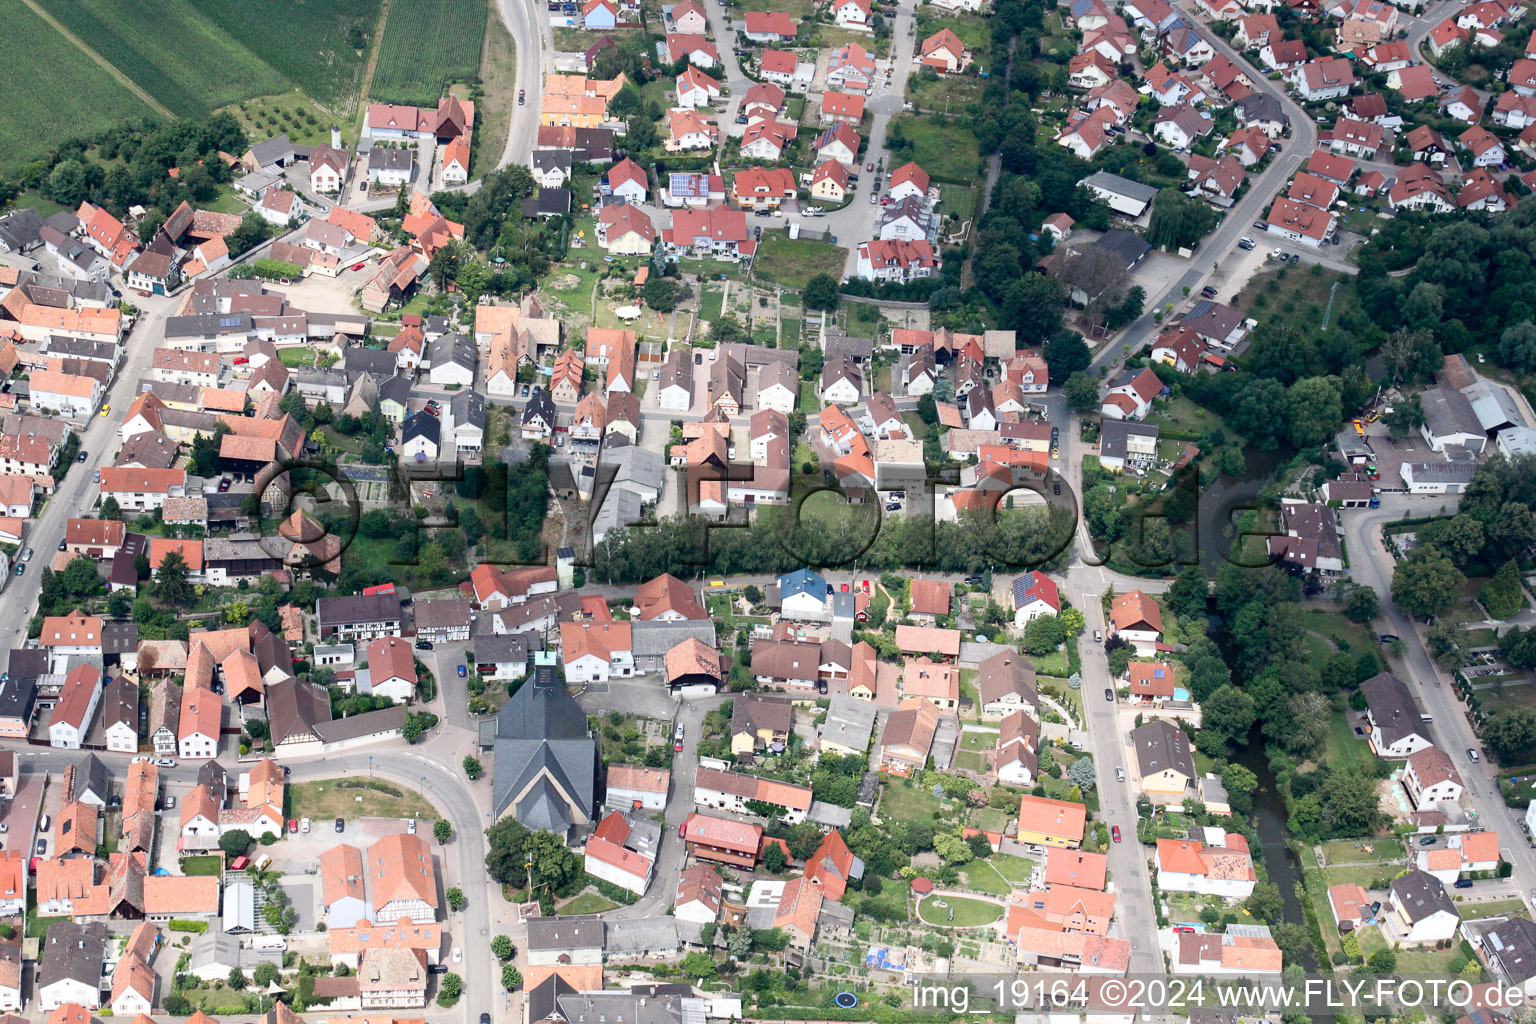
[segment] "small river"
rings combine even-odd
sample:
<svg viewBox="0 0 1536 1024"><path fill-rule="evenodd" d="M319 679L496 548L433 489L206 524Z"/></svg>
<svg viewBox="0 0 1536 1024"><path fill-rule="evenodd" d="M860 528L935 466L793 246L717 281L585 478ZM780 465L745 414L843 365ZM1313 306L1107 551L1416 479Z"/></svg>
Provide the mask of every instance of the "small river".
<svg viewBox="0 0 1536 1024"><path fill-rule="evenodd" d="M1263 486L1268 483L1282 462L1279 451L1266 452L1250 446L1244 449L1246 471L1242 478L1223 476L1201 492L1196 520L1199 533L1197 540L1202 565L1208 576L1213 576L1234 544L1236 528L1232 521L1236 510L1250 508Z"/></svg>
<svg viewBox="0 0 1536 1024"><path fill-rule="evenodd" d="M1253 772L1258 781L1252 814L1262 848L1268 879L1278 887L1282 899L1284 920L1306 926L1305 913L1296 895L1297 886L1302 882L1302 871L1286 844L1288 837L1288 813L1268 761L1259 727L1255 725L1248 746L1242 748L1232 760ZM1311 940L1306 945L1306 968L1310 973L1318 968Z"/></svg>

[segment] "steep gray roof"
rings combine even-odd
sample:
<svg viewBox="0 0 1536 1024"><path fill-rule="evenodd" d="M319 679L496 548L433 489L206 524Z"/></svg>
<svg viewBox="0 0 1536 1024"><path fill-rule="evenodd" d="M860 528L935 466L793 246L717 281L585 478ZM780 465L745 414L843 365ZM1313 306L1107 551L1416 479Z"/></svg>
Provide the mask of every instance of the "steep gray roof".
<svg viewBox="0 0 1536 1024"><path fill-rule="evenodd" d="M534 680L522 687L498 713L493 778L493 817L500 818L514 799L543 773L548 775L518 803L515 816L527 826L561 832L569 825L567 802L574 803L589 815L595 804L598 757L596 742L588 732L586 715L556 678L541 671Z"/></svg>
<svg viewBox="0 0 1536 1024"><path fill-rule="evenodd" d="M474 341L460 333L444 334L430 345L430 360L433 368L452 362L469 369L474 370L477 358L477 349Z"/></svg>
<svg viewBox="0 0 1536 1024"><path fill-rule="evenodd" d="M1422 735L1423 729L1417 705L1406 684L1394 675L1382 672L1361 683L1360 690L1365 697L1372 722L1380 731L1385 745L1391 746L1401 739L1415 734Z"/></svg>
<svg viewBox="0 0 1536 1024"><path fill-rule="evenodd" d="M464 423L483 429L485 400L483 395L474 391L461 391L449 401L454 426Z"/></svg>
<svg viewBox="0 0 1536 1024"><path fill-rule="evenodd" d="M1143 725L1133 731L1132 738L1136 751L1141 774L1145 777L1171 768L1191 779L1198 778L1188 738L1180 728L1167 721L1158 720Z"/></svg>
<svg viewBox="0 0 1536 1024"><path fill-rule="evenodd" d="M108 935L106 924L99 922L81 924L68 920L55 921L48 931L37 983L39 989L68 978L94 987L100 984Z"/></svg>

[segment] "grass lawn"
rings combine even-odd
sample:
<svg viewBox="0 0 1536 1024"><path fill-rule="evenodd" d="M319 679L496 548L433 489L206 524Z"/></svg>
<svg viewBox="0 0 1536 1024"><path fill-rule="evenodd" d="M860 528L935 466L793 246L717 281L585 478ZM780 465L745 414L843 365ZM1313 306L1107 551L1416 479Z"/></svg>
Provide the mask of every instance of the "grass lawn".
<svg viewBox="0 0 1536 1024"><path fill-rule="evenodd" d="M1390 880L1402 871L1407 865L1382 864L1339 867L1328 867L1322 869L1327 881L1327 886L1346 883L1354 883L1371 890L1379 882L1384 879Z"/></svg>
<svg viewBox="0 0 1536 1024"><path fill-rule="evenodd" d="M790 240L785 232L764 232L754 266L754 271L760 277L794 288L803 289L811 278L819 273L826 273L840 280L846 263L847 249L828 243L806 239Z"/></svg>
<svg viewBox="0 0 1536 1024"><path fill-rule="evenodd" d="M891 821L930 821L944 806L927 791L906 780L893 781L888 786L879 806L881 819Z"/></svg>
<svg viewBox="0 0 1536 1024"><path fill-rule="evenodd" d="M1342 313L1356 306L1354 278L1349 275L1324 271L1314 273L1308 269L1288 267L1270 272L1266 265L1265 271L1253 277L1231 304L1259 322L1258 330L1272 329L1282 323L1303 331L1319 328L1335 282L1340 283L1334 296L1330 323L1338 323Z"/></svg>
<svg viewBox="0 0 1536 1024"><path fill-rule="evenodd" d="M1365 737L1356 735L1353 728L1343 714L1335 712L1330 718L1329 730L1325 738L1324 751L1320 759L1337 770L1348 772L1366 771L1373 762L1373 757Z"/></svg>
<svg viewBox="0 0 1536 1024"><path fill-rule="evenodd" d="M1331 919L1332 910L1327 895L1328 883L1323 871L1313 869L1304 871L1304 887L1307 897L1319 921ZM1325 928L1322 931L1327 948L1330 954L1341 947L1337 929Z"/></svg>
<svg viewBox="0 0 1536 1024"><path fill-rule="evenodd" d="M949 12L925 5L917 11L918 34L925 38L947 27L954 32L968 50L976 50L985 47L990 41L990 32L988 19L979 15Z"/></svg>
<svg viewBox="0 0 1536 1024"><path fill-rule="evenodd" d="M1038 674L1064 677L1068 675L1068 657L1066 651L1054 651L1046 655L1040 656L1033 655L1029 656Z"/></svg>
<svg viewBox="0 0 1536 1024"><path fill-rule="evenodd" d="M939 117L904 114L891 120L889 134L892 139L905 138L912 142L912 159L921 165L934 181L969 185L977 180L980 161L979 147L974 133L957 120L947 120ZM898 165L906 161L893 157L892 162Z"/></svg>
<svg viewBox="0 0 1536 1024"><path fill-rule="evenodd" d="M1430 948L1398 949L1396 953L1397 961L1396 973L1409 977L1450 978L1449 964L1462 954L1458 945L1446 950L1437 950Z"/></svg>
<svg viewBox="0 0 1536 1024"><path fill-rule="evenodd" d="M962 750L971 751L983 751L992 749L996 746L998 731L985 732L969 729L962 731L960 746Z"/></svg>
<svg viewBox="0 0 1536 1024"><path fill-rule="evenodd" d="M706 286L703 290L700 302L699 318L705 321L712 321L720 317L724 300L724 292L721 288L714 286Z"/></svg>
<svg viewBox="0 0 1536 1024"><path fill-rule="evenodd" d="M478 175L487 167L496 167L504 150L512 112L516 104L516 45L497 8L493 6L488 10L479 73L482 94L477 105L476 129L473 138L477 166L471 172ZM454 89L465 89L461 84Z"/></svg>
<svg viewBox="0 0 1536 1024"><path fill-rule="evenodd" d="M215 876L220 875L223 865L223 857L218 855L185 857L181 862L182 871L187 876L198 876L202 875Z"/></svg>
<svg viewBox="0 0 1536 1024"><path fill-rule="evenodd" d="M1536 798L1536 765L1526 765L1511 770L1499 776L1501 790L1508 786L1512 791L1516 799L1527 803Z"/></svg>
<svg viewBox="0 0 1536 1024"><path fill-rule="evenodd" d="M404 818L417 817L435 820L439 815L431 803L399 783L362 779L329 779L288 785L290 817L308 817L320 819L355 816Z"/></svg>
<svg viewBox="0 0 1536 1024"><path fill-rule="evenodd" d="M941 115L965 113L969 105L980 101L984 87L981 79L972 75L948 75L931 82L922 81L915 74L908 78L906 89L906 100L922 111L929 111Z"/></svg>
<svg viewBox="0 0 1536 1024"><path fill-rule="evenodd" d="M42 917L34 915L28 917L26 931L27 937L35 937L41 939L45 939L49 928L56 922L71 919L66 917Z"/></svg>
<svg viewBox="0 0 1536 1024"><path fill-rule="evenodd" d="M289 92L255 98L227 106L220 111L234 116L252 137L260 139L284 131L295 144L330 143L330 126L336 121L334 115L328 114L298 89Z"/></svg>
<svg viewBox="0 0 1536 1024"><path fill-rule="evenodd" d="M978 188L950 184L940 184L940 200L938 208L941 213L951 214L963 221L972 217L978 203Z"/></svg>
<svg viewBox="0 0 1536 1024"><path fill-rule="evenodd" d="M600 913L613 909L618 905L596 893L590 892L584 892L559 908L557 913L562 916L582 915Z"/></svg>
<svg viewBox="0 0 1536 1024"><path fill-rule="evenodd" d="M1006 829L1009 818L1005 812L997 808L984 807L973 809L968 816L968 822L970 826L989 832L1002 832Z"/></svg>
<svg viewBox="0 0 1536 1024"><path fill-rule="evenodd" d="M960 751L955 756L954 762L955 766L963 770L980 774L986 772L986 762L983 754L971 751Z"/></svg>
<svg viewBox="0 0 1536 1024"><path fill-rule="evenodd" d="M1509 684L1477 690L1479 700L1485 713L1490 714L1516 708L1536 709L1536 687L1526 683L1513 683Z"/></svg>
<svg viewBox="0 0 1536 1024"><path fill-rule="evenodd" d="M65 206L43 196L35 191L29 191L18 194L14 202L15 209L30 208L36 209L40 217L45 219L56 213L66 210Z"/></svg>
<svg viewBox="0 0 1536 1024"><path fill-rule="evenodd" d="M800 387L799 410L808 414L819 411L821 407L821 402L817 390L816 383L811 381L802 381Z"/></svg>
<svg viewBox="0 0 1536 1024"><path fill-rule="evenodd" d="M1347 651L1357 656L1366 651L1375 651L1378 647L1373 634L1363 625L1351 621L1341 613L1310 608L1305 614L1305 625L1308 630L1328 638L1341 650Z"/></svg>
<svg viewBox="0 0 1536 1024"><path fill-rule="evenodd" d="M994 904L950 896L942 897L930 897L919 904L918 910L920 918L929 924L952 927L972 927L990 924L1003 916L1003 908ZM935 906L944 902L944 907ZM952 909L953 919L949 916Z"/></svg>
<svg viewBox="0 0 1536 1024"><path fill-rule="evenodd" d="M316 351L306 345L279 349L278 354L280 360L284 366L292 368L314 366Z"/></svg>
<svg viewBox="0 0 1536 1024"><path fill-rule="evenodd" d="M1386 862L1402 861L1407 856L1401 841L1395 837L1379 837L1369 840L1347 840L1330 842L1323 845L1323 854L1326 862L1331 864L1365 862L1369 861Z"/></svg>
<svg viewBox="0 0 1536 1024"><path fill-rule="evenodd" d="M1474 903L1458 904L1457 908L1463 920L1503 916L1525 916L1525 903L1518 899L1508 899Z"/></svg>
<svg viewBox="0 0 1536 1024"><path fill-rule="evenodd" d="M995 871L1011 882L1021 886L1028 885L1031 880L1034 868L1034 862L1024 858L1002 854L996 854L987 861Z"/></svg>
<svg viewBox="0 0 1536 1024"><path fill-rule="evenodd" d="M1220 416L1189 399L1180 397L1156 409L1148 419L1165 429L1200 434L1218 430L1227 431Z"/></svg>
<svg viewBox="0 0 1536 1024"><path fill-rule="evenodd" d="M984 860L973 860L966 865L963 871L965 887L998 895L1008 895L1012 888L1008 881Z"/></svg>
<svg viewBox="0 0 1536 1024"><path fill-rule="evenodd" d="M602 40L604 36L610 36L617 40L633 34L631 30L610 29L599 31L595 31L566 27L552 27L554 45L557 50L565 52L583 52Z"/></svg>

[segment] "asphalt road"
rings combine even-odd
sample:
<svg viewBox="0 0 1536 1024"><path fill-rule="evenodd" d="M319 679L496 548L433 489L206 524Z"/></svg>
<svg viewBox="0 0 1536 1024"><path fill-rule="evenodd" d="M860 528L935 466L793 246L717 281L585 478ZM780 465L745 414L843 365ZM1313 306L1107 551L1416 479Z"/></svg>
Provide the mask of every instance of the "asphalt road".
<svg viewBox="0 0 1536 1024"><path fill-rule="evenodd" d="M0 624L0 641L6 650L21 646L26 637L26 623L36 609L43 567L50 565L59 542L63 540L67 518L87 516L100 491L93 481L98 468L109 466L120 444L119 430L125 408L134 400L137 381L150 372L154 348L163 340L164 322L179 300L171 297L132 298L142 311L139 319L125 341L124 354L104 400L113 410L108 416L95 415L76 432L87 461L74 464L41 513L33 519L22 550L30 547L34 553L22 576L10 575L0 593L0 605L11 611Z"/></svg>
<svg viewBox="0 0 1536 1024"><path fill-rule="evenodd" d="M515 43L517 67L517 86L525 92L525 104L514 107L506 145L496 166L500 168L516 162L525 162L533 151L537 136L539 101L542 94L543 75L553 70L551 58L554 49L547 7L536 0L498 0L497 7Z"/></svg>
<svg viewBox="0 0 1536 1024"><path fill-rule="evenodd" d="M1374 588L1380 600L1379 632L1395 634L1402 640L1403 655L1400 659L1383 650L1392 672L1412 687L1423 710L1433 717L1427 728L1435 745L1448 756L1465 783L1469 804L1476 807L1481 825L1499 833L1501 855L1514 866L1513 876L1521 886L1536 886L1536 853L1526 841L1517 812L1506 806L1495 781L1498 768L1486 757L1474 764L1467 755L1468 749L1482 750L1450 679L1430 658L1423 642L1422 625L1403 612L1390 597L1390 581L1395 562L1381 542L1381 526L1406 515L1455 514L1460 499L1453 495L1414 496L1382 495L1382 508L1344 514L1346 542L1352 554L1350 572L1356 582Z"/></svg>
<svg viewBox="0 0 1536 1024"><path fill-rule="evenodd" d="M1087 628L1079 643L1082 665L1082 695L1095 765L1100 804L1097 819L1122 829L1122 842L1111 842L1107 853L1116 896L1112 933L1131 942L1130 975L1163 974L1163 965L1156 938L1157 921L1145 848L1137 840L1135 799L1128 781L1116 780L1114 768L1125 764L1126 748L1114 703L1104 699L1104 688L1113 686L1103 645L1091 641L1093 630L1107 631L1101 600L1103 587L1073 592L1073 601L1084 613Z"/></svg>
<svg viewBox="0 0 1536 1024"><path fill-rule="evenodd" d="M1177 306L1198 293L1200 287L1224 260L1231 256L1242 236L1253 236L1261 247L1275 245L1252 226L1283 184L1304 164L1315 148L1318 137L1318 124L1284 91L1275 87L1256 66L1212 31L1203 33L1215 49L1245 70L1259 92L1276 95L1290 120L1292 135L1268 167L1258 175L1249 177L1249 191L1228 211L1217 228L1200 245L1185 272L1158 295L1149 295L1145 313L1125 331L1118 341L1104 346L1092 362L1091 372L1103 367L1117 368L1126 347L1134 354L1153 338L1160 326L1152 315L1170 302ZM1187 0L1174 4L1187 17L1198 20L1194 5ZM1303 251L1306 247L1283 243L1287 251Z"/></svg>

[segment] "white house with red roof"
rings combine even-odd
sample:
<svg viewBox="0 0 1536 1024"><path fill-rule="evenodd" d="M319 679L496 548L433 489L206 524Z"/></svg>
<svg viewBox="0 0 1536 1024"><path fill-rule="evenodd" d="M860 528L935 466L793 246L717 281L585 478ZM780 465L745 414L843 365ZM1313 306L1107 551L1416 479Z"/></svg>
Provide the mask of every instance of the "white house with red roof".
<svg viewBox="0 0 1536 1024"><path fill-rule="evenodd" d="M1164 386L1153 370L1145 367L1133 375L1128 371L1113 383L1101 405L1101 415L1115 419L1142 419L1150 409L1153 401L1163 390Z"/></svg>
<svg viewBox="0 0 1536 1024"><path fill-rule="evenodd" d="M932 247L926 240L909 241L896 239L889 240L876 239L859 243L856 275L867 280L892 281L900 283L932 275L937 266Z"/></svg>
<svg viewBox="0 0 1536 1024"><path fill-rule="evenodd" d="M946 26L923 41L914 60L919 67L931 67L941 74L953 73L963 70L968 62L968 54L958 36Z"/></svg>
<svg viewBox="0 0 1536 1024"><path fill-rule="evenodd" d="M604 817L587 842L584 851L584 862L586 873L635 893L643 894L649 885L655 866L661 831L657 823L643 819L631 819L618 811Z"/></svg>
<svg viewBox="0 0 1536 1024"><path fill-rule="evenodd" d="M737 261L755 252L755 245L751 242L744 212L721 206L704 209L682 209L673 213L673 227L662 231L662 241L669 255L675 258L698 258L709 256L719 260Z"/></svg>
<svg viewBox="0 0 1536 1024"><path fill-rule="evenodd" d="M926 200L930 182L929 176L916 162L910 162L895 169L891 174L887 192L891 199L898 202L910 196Z"/></svg>
<svg viewBox="0 0 1536 1024"><path fill-rule="evenodd" d="M1094 50L1072 56L1068 66L1069 84L1079 88L1089 89L1104 85L1118 77L1118 68L1098 51Z"/></svg>
<svg viewBox="0 0 1536 1024"><path fill-rule="evenodd" d="M90 664L81 664L73 668L66 677L49 723L49 745L56 748L79 749L88 731L102 692L102 672Z"/></svg>
<svg viewBox="0 0 1536 1024"><path fill-rule="evenodd" d="M1279 235L1287 240L1312 247L1319 247L1332 235L1336 220L1333 212L1321 210L1285 197L1277 197L1266 219L1270 233Z"/></svg>
<svg viewBox="0 0 1536 1024"><path fill-rule="evenodd" d="M676 105L684 107L701 108L706 107L721 96L721 90L718 81L691 64L675 80Z"/></svg>
<svg viewBox="0 0 1536 1024"><path fill-rule="evenodd" d="M765 118L751 122L743 134L739 152L744 157L772 162L779 161L798 135L798 124Z"/></svg>
<svg viewBox="0 0 1536 1024"><path fill-rule="evenodd" d="M1031 620L1048 615L1058 615L1060 611L1060 600L1058 587L1055 581L1042 572L1033 571L1014 578L1012 584L1014 626L1021 629Z"/></svg>
<svg viewBox="0 0 1536 1024"><path fill-rule="evenodd" d="M745 34L750 41L759 43L778 42L793 42L799 33L797 24L788 13L780 11L747 11L745 15Z"/></svg>
<svg viewBox="0 0 1536 1024"><path fill-rule="evenodd" d="M795 82L798 66L798 60L795 54L787 51L768 49L761 54L759 65L759 72L764 81L788 88ZM742 112L746 113L745 101ZM777 114L777 105L772 112Z"/></svg>
<svg viewBox="0 0 1536 1024"><path fill-rule="evenodd" d="M1508 158L1504 146L1498 137L1480 125L1474 125L1459 136L1457 140L1459 146L1469 154L1473 166L1482 168L1499 167L1506 163Z"/></svg>
<svg viewBox="0 0 1536 1024"><path fill-rule="evenodd" d="M834 0L832 11L836 24L841 27L865 30L871 28L872 7L869 0Z"/></svg>
<svg viewBox="0 0 1536 1024"><path fill-rule="evenodd" d="M644 203L648 196L648 177L645 171L632 160L627 157L609 168L604 178L604 184L609 195L632 204Z"/></svg>
<svg viewBox="0 0 1536 1024"><path fill-rule="evenodd" d="M665 36L669 59L675 63L685 59L690 63L703 68L712 68L719 64L719 55L715 44L702 34L672 33Z"/></svg>
<svg viewBox="0 0 1536 1024"><path fill-rule="evenodd" d="M1348 60L1341 57L1325 57L1310 61L1290 71L1286 77L1300 98L1307 102L1319 102L1340 99L1348 95L1356 80Z"/></svg>
<svg viewBox="0 0 1536 1024"><path fill-rule="evenodd" d="M828 59L827 87L843 91L863 92L867 90L875 74L875 60L862 45L856 42L850 42L840 49L831 52Z"/></svg>
<svg viewBox="0 0 1536 1024"><path fill-rule="evenodd" d="M828 92L823 95L820 113L820 122L824 124L843 123L856 127L860 124L865 111L865 98L862 94L854 93Z"/></svg>

